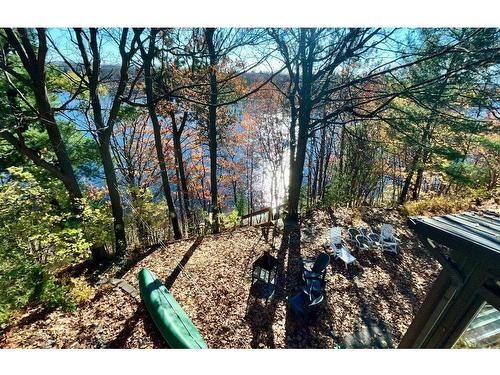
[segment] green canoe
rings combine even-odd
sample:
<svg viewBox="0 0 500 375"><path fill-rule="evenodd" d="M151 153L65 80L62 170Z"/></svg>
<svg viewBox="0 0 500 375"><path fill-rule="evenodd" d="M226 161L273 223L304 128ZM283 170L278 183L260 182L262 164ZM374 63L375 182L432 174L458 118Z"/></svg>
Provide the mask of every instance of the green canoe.
<svg viewBox="0 0 500 375"><path fill-rule="evenodd" d="M190 319L169 291L151 271L147 268L143 268L138 275L139 284L141 296L154 322L165 339L171 348L208 348L200 334Z"/></svg>

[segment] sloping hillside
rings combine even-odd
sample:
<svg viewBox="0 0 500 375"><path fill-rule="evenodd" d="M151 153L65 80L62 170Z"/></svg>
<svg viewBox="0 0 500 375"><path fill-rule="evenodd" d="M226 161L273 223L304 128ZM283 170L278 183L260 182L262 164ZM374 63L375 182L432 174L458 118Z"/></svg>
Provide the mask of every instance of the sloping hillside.
<svg viewBox="0 0 500 375"><path fill-rule="evenodd" d="M111 277L121 278L137 288L136 274L143 267L148 267L164 281L196 325L211 348L290 347L395 347L406 330L439 270L439 266L422 247L405 224L405 220L396 210L380 209L367 209L357 213L342 208L332 213L316 211L302 221L300 233L280 234L274 240L275 249L262 238L260 229L255 227L242 228L216 235L208 235L202 238L179 241L157 249L126 271L108 270L98 275L101 280ZM102 347L153 348L166 346L153 325L142 303L131 296L121 288L110 284L96 286L96 295L73 313L28 311L12 320L9 328L2 333L0 341L2 347L22 347L93 348ZM357 254L358 264L346 269L341 261L332 261L327 270L326 283L326 303L317 321L309 326L295 320L287 309L286 297L295 293L300 285L298 266L300 257L314 257L323 250L332 225L342 226L368 224L377 231L382 222L389 222L396 226L396 234L402 241L402 251L397 255L374 251ZM251 272L252 262L267 249L282 263L276 296L267 302L251 295Z"/></svg>

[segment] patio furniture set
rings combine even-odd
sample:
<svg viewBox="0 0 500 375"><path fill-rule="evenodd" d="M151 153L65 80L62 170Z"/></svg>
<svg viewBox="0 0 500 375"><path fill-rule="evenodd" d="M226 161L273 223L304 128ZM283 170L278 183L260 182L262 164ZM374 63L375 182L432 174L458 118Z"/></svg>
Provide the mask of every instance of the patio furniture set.
<svg viewBox="0 0 500 375"><path fill-rule="evenodd" d="M373 248L394 253L397 253L398 249L398 240L394 235L394 229L392 225L388 224L383 224L381 228L380 234L375 233L368 227L360 227L356 228L352 227L348 229L349 240L348 241L353 247L361 252L367 251ZM334 259L339 259L343 261L346 267L350 264L355 262L356 258L352 255L350 247L342 238L342 227L335 227L330 229L330 245Z"/></svg>
<svg viewBox="0 0 500 375"><path fill-rule="evenodd" d="M348 243L361 252L367 251L373 248L394 253L398 252L398 240L394 235L394 229L392 225L383 223L380 234L374 233L370 228L364 227L360 227L356 228L352 227L348 229L349 238L347 242L342 239L342 227L334 227L330 229L330 240L328 244L329 253L323 252L314 260L301 260L302 270L301 275L304 284L299 293L289 298L289 302L291 309L295 315L307 321L316 316L319 308L324 300L324 292L323 292L326 269L331 259L339 259L343 261L347 269L348 265L356 262L356 258L351 252L351 247Z"/></svg>

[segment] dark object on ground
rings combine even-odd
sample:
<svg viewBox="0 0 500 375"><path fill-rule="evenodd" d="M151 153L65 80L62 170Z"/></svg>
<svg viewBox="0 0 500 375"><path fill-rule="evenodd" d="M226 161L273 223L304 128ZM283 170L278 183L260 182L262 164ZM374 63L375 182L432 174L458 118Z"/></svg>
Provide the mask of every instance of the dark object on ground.
<svg viewBox="0 0 500 375"><path fill-rule="evenodd" d="M253 264L252 277L252 285L256 280L262 281L266 283L275 284L276 271L277 265L277 259L270 255L269 251L265 251L263 255L256 260Z"/></svg>
<svg viewBox="0 0 500 375"><path fill-rule="evenodd" d="M360 250L362 251L366 251L370 249L370 242L369 238L363 235L357 235L355 238L356 247Z"/></svg>
<svg viewBox="0 0 500 375"><path fill-rule="evenodd" d="M323 282L325 277L327 267L330 262L330 256L326 253L322 253L315 259L314 263L310 261L302 261L302 265L303 269L302 274L303 279L307 282L307 280L311 279L315 279L320 280ZM312 268L308 269L307 265L309 265L312 264Z"/></svg>
<svg viewBox="0 0 500 375"><path fill-rule="evenodd" d="M276 285L277 259L270 255L269 251L265 251L263 255L256 260L253 264L252 275L252 289L257 297L266 299L267 300L274 295L275 285Z"/></svg>
<svg viewBox="0 0 500 375"><path fill-rule="evenodd" d="M351 244L356 244L356 236L363 234L356 228L350 227L349 229L348 227L349 242L353 243Z"/></svg>
<svg viewBox="0 0 500 375"><path fill-rule="evenodd" d="M292 311L295 316L300 319L307 323L311 321L317 317L320 309L324 300L323 294L314 292L313 290L308 291L307 288L303 288L299 293L289 299L289 303Z"/></svg>
<svg viewBox="0 0 500 375"><path fill-rule="evenodd" d="M129 294L132 298L139 300L140 300L140 293L131 285L124 280L122 279L113 278L109 278L107 279L98 281L95 285L110 284L116 286L120 288L125 292Z"/></svg>
<svg viewBox="0 0 500 375"><path fill-rule="evenodd" d="M365 236L368 241L369 246L377 249L381 249L381 244L379 235L373 232L373 230L369 227L359 227L359 230L363 236Z"/></svg>
<svg viewBox="0 0 500 375"><path fill-rule="evenodd" d="M314 293L319 294L323 292L323 283L318 279L313 278L309 278L307 279L306 280L306 289L307 293L311 294Z"/></svg>

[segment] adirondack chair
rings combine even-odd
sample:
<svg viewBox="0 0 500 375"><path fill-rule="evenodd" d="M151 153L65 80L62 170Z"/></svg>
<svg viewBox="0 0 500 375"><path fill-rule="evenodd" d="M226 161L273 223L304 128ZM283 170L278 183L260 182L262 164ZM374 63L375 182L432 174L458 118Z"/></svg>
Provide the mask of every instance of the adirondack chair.
<svg viewBox="0 0 500 375"><path fill-rule="evenodd" d="M360 227L356 228L349 228L348 231L350 238L351 243L358 249L362 251L365 251L370 249L371 243L370 239L367 237L365 233L367 233L368 229L364 227Z"/></svg>
<svg viewBox="0 0 500 375"><path fill-rule="evenodd" d="M368 245L371 247L377 248L381 248L380 237L378 234L374 233L370 227L361 227L359 228L358 228L362 234L366 237L368 241Z"/></svg>
<svg viewBox="0 0 500 375"><path fill-rule="evenodd" d="M341 227L332 227L330 231L330 244L334 252L342 247L342 231Z"/></svg>
<svg viewBox="0 0 500 375"><path fill-rule="evenodd" d="M351 244L356 244L356 236L363 234L357 228L351 227L349 229L348 227L349 242L353 243Z"/></svg>
<svg viewBox="0 0 500 375"><path fill-rule="evenodd" d="M394 229L392 225L388 224L383 224L381 228L380 241L382 249L382 250L397 253L397 248L398 248L396 236L395 238L394 233Z"/></svg>
<svg viewBox="0 0 500 375"><path fill-rule="evenodd" d="M310 294L321 294L323 291L323 287L324 281L321 280L316 278L307 278L306 281L305 291Z"/></svg>
<svg viewBox="0 0 500 375"><path fill-rule="evenodd" d="M302 264L303 269L302 272L302 277L306 282L310 279L315 279L323 281L325 277L326 273L326 269L330 261L330 256L325 253L321 253L315 260L314 262L310 261L303 261Z"/></svg>
<svg viewBox="0 0 500 375"><path fill-rule="evenodd" d="M336 260L338 258L344 262L346 269L348 265L356 261L356 259L350 252L348 248L342 239L341 232L342 231L340 227L331 228L331 238L330 242L332 249L332 254Z"/></svg>
<svg viewBox="0 0 500 375"><path fill-rule="evenodd" d="M356 247L361 251L366 251L370 249L370 242L369 238L364 235L357 235L355 238L356 243Z"/></svg>

